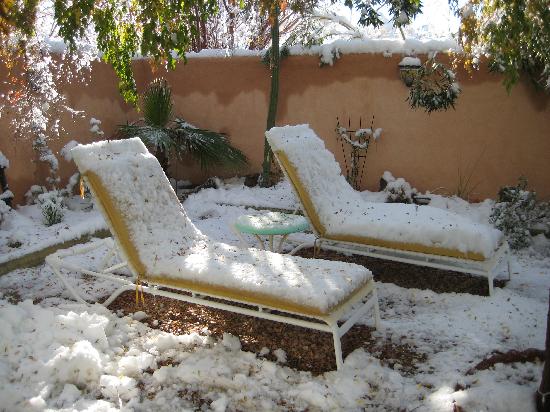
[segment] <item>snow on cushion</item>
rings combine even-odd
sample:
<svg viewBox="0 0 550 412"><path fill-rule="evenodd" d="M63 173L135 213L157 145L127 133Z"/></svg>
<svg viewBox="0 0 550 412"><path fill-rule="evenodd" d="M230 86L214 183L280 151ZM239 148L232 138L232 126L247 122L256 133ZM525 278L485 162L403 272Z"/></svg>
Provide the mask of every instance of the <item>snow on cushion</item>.
<svg viewBox="0 0 550 412"><path fill-rule="evenodd" d="M86 171L93 167L93 163L97 156L110 156L122 153L140 153L144 154L148 153L148 149L139 138L130 138L132 139L118 140L110 140L95 142L84 145L78 145L70 150L70 152L81 171Z"/></svg>
<svg viewBox="0 0 550 412"><path fill-rule="evenodd" d="M473 222L463 217L434 207L405 204L373 203L364 201L358 192L351 187L343 176L339 165L331 152L325 148L324 143L308 125L274 127L266 133L271 148L289 162L291 174L295 174L306 193L300 194L306 209L312 208L314 226L321 229L323 236L327 238L373 244L378 242L380 246L393 247L397 244L401 249L481 260L491 257L502 240L502 233L488 225ZM316 225L314 219L320 221Z"/></svg>
<svg viewBox="0 0 550 412"><path fill-rule="evenodd" d="M289 256L253 249L243 250L233 246L213 241L201 233L190 220L171 187L156 158L147 151L137 138L123 141L104 142L78 146L72 150L73 157L80 170L87 178L102 207L113 232L126 254L133 268L144 278L151 280L234 298L239 295L242 300L273 306L309 314L326 314L373 278L369 270L359 265Z"/></svg>

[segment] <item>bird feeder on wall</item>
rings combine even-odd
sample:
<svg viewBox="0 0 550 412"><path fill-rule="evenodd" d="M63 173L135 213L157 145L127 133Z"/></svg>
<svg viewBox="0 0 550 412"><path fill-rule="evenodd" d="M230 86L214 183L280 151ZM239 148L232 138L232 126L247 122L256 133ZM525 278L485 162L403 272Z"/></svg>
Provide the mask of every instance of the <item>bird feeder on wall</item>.
<svg viewBox="0 0 550 412"><path fill-rule="evenodd" d="M400 77L407 87L411 87L421 68L421 63L420 59L416 57L406 56L401 61L398 65L400 72Z"/></svg>

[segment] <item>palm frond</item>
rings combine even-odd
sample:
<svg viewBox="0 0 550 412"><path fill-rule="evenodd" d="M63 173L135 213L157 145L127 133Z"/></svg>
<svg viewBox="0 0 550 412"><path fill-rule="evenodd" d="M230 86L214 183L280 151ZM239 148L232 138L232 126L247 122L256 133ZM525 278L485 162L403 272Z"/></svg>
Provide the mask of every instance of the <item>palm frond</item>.
<svg viewBox="0 0 550 412"><path fill-rule="evenodd" d="M119 132L124 138L139 137L146 146L168 153L173 147L173 143L170 133L168 129L146 125L128 124L119 126Z"/></svg>
<svg viewBox="0 0 550 412"><path fill-rule="evenodd" d="M226 167L235 170L246 166L248 163L246 156L238 149L232 146L225 135L212 131L196 128L188 124L182 119L175 119L175 127L171 129L174 142L174 148L177 155L181 158L183 155L188 154L195 158L199 162L202 169L207 169L213 166L218 165Z"/></svg>
<svg viewBox="0 0 550 412"><path fill-rule="evenodd" d="M154 80L143 94L142 103L142 109L145 123L150 126L155 126L159 128L166 127L172 116L172 111L171 90L165 79L160 78Z"/></svg>

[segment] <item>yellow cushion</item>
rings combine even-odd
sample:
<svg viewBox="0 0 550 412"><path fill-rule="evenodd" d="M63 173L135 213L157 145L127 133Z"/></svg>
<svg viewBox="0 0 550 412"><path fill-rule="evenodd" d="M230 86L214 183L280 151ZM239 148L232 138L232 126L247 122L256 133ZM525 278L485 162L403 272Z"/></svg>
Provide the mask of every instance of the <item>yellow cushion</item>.
<svg viewBox="0 0 550 412"><path fill-rule="evenodd" d="M142 281L148 281L162 286L180 288L229 300L239 300L253 304L311 316L323 317L344 304L363 288L368 283L373 281L369 278L365 283L359 286L343 301L325 311L307 305L307 303L299 304L262 293L257 293L215 285L166 276L154 277L148 275L130 235L126 221L99 177L95 173L88 171L83 175L86 179L92 192L100 203L110 227L113 235L117 240L131 268L138 274L138 278Z"/></svg>
<svg viewBox="0 0 550 412"><path fill-rule="evenodd" d="M144 264L143 264L131 239L127 225L117 206L104 186L99 177L91 171L87 171L82 175L87 181L92 192L100 203L112 232L124 254L128 261L129 266L135 271L139 278L143 277L146 272Z"/></svg>
<svg viewBox="0 0 550 412"><path fill-rule="evenodd" d="M301 180L299 178L295 168L283 151L276 151L275 154L294 188L297 193L304 208L304 211L309 219L315 231L322 237L323 237L326 232L325 228L319 218L309 194L302 184Z"/></svg>
<svg viewBox="0 0 550 412"><path fill-rule="evenodd" d="M481 254L476 252L463 252L458 250L435 246L431 246L415 243L398 242L353 235L328 235L324 226L316 211L310 196L301 181L294 166L283 151L279 150L275 154L299 197L307 215L310 220L313 227L320 237L331 240L355 243L363 245L378 246L392 249L415 252L433 255L453 257L477 261L484 261L485 257Z"/></svg>
<svg viewBox="0 0 550 412"><path fill-rule="evenodd" d="M374 284L371 278L356 288L347 298L338 304L323 311L317 308L309 306L305 303L300 305L283 299L274 297L270 295L229 288L222 286L214 285L177 278L179 279L164 276L162 277L145 277L145 280L159 285L184 289L224 299L241 301L256 305L273 308L278 310L297 313L299 314L320 317L326 316L343 305L363 289L369 283Z"/></svg>
<svg viewBox="0 0 550 412"><path fill-rule="evenodd" d="M387 248L392 249L422 253L432 255L445 256L471 260L478 261L484 261L485 257L481 254L476 252L464 252L457 250L434 246L429 246L421 244L413 243L390 241L379 239L350 235L328 235L323 238L330 240L340 241Z"/></svg>

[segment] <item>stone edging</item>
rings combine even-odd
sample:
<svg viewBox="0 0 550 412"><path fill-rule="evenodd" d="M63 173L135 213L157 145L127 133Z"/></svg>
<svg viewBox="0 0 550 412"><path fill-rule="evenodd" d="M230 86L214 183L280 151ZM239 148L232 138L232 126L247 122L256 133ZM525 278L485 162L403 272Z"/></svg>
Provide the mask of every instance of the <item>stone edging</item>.
<svg viewBox="0 0 550 412"><path fill-rule="evenodd" d="M88 242L91 238L105 238L110 236L109 230L105 229L101 229L91 234L82 235L78 238L61 243L55 244L40 250L33 252L27 254L0 264L0 276L17 269L38 266L44 262L45 257L57 251L57 250L71 247L77 244Z"/></svg>

